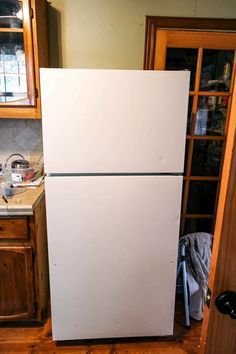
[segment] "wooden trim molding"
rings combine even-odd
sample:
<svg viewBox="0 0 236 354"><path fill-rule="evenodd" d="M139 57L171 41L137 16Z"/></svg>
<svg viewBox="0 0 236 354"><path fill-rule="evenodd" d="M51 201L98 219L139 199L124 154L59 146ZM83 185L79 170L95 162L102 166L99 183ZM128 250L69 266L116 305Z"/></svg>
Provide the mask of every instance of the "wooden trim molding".
<svg viewBox="0 0 236 354"><path fill-rule="evenodd" d="M226 341L227 341L229 334L235 333L231 326L231 319L223 316L219 318L220 314L215 308L213 299L222 291L227 290L231 286L236 284L235 279L235 226L235 178L236 156L236 80L234 83L234 91L232 102L225 153L222 176L216 220L210 272L208 285L211 290L213 305L209 308L205 306L204 316L201 333L200 346L199 354L207 354L216 353L217 348L220 354L224 352L218 347L219 339L216 331L222 326L219 332L224 328L227 334ZM234 348L232 346L232 351L226 349L225 353L233 353ZM224 345L230 347L230 342ZM235 343L232 339L231 344Z"/></svg>
<svg viewBox="0 0 236 354"><path fill-rule="evenodd" d="M150 16L146 16L146 28L145 43L144 60L144 64L143 68L146 70L153 70L154 68L155 47L156 39L156 35L157 29L171 29L194 30L214 31L229 32L236 32L236 19L224 19L202 18L180 17L170 17Z"/></svg>

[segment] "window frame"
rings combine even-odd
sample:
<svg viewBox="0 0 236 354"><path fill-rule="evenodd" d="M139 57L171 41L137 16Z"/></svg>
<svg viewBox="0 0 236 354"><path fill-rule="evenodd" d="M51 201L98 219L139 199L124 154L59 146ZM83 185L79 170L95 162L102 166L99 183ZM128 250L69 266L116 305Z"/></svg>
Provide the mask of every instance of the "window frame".
<svg viewBox="0 0 236 354"><path fill-rule="evenodd" d="M236 32L236 19L203 18L181 17L150 16L146 16L146 29L145 38L144 59L143 70L153 70L154 68L155 49L156 37L156 33L157 29L171 29L194 30L214 31L227 32Z"/></svg>

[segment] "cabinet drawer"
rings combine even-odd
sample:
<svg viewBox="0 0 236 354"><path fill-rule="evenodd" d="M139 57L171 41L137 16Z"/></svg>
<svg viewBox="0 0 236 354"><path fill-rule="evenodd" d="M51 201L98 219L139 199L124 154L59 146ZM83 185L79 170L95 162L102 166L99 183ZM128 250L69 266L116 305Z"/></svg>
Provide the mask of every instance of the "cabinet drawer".
<svg viewBox="0 0 236 354"><path fill-rule="evenodd" d="M3 239L27 239L28 237L28 225L27 218L0 218L0 240Z"/></svg>

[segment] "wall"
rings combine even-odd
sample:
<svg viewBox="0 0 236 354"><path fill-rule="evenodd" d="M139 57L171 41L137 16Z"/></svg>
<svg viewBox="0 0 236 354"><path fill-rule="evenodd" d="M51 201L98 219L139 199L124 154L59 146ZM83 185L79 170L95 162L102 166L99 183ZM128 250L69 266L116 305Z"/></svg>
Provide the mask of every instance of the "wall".
<svg viewBox="0 0 236 354"><path fill-rule="evenodd" d="M122 0L50 0L51 7L60 13L61 31L62 46L60 50L62 53L62 66L67 67L92 68L111 68L134 69L141 69L143 64L143 58L145 35L145 15L192 17L207 17L236 18L236 0L230 0ZM51 38L51 51L53 60L53 54L55 42L55 38ZM51 28L55 28L55 22L51 22Z"/></svg>
<svg viewBox="0 0 236 354"><path fill-rule="evenodd" d="M49 15L49 29L51 66L88 68L142 69L145 34L145 15L163 16L236 18L236 0L230 0L185 0L50 0ZM7 155L13 152L24 153L26 158L33 160L42 152L41 122L37 121L15 120L0 119L0 163L4 161Z"/></svg>

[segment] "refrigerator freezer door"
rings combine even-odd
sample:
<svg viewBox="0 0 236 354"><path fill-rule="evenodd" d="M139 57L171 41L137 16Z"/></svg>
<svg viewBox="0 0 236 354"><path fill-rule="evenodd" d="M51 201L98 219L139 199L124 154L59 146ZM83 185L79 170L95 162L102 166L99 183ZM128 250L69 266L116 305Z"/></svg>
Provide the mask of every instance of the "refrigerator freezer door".
<svg viewBox="0 0 236 354"><path fill-rule="evenodd" d="M176 265L179 225L179 214L181 198L182 177L160 176L83 176L81 177L46 177L46 190L51 292L53 340L148 336L157 336L172 335L173 329L175 294Z"/></svg>
<svg viewBox="0 0 236 354"><path fill-rule="evenodd" d="M184 153L189 83L189 72L109 70L57 69L41 69L41 87L45 173L70 173L138 173L143 172L174 173L183 171Z"/></svg>

